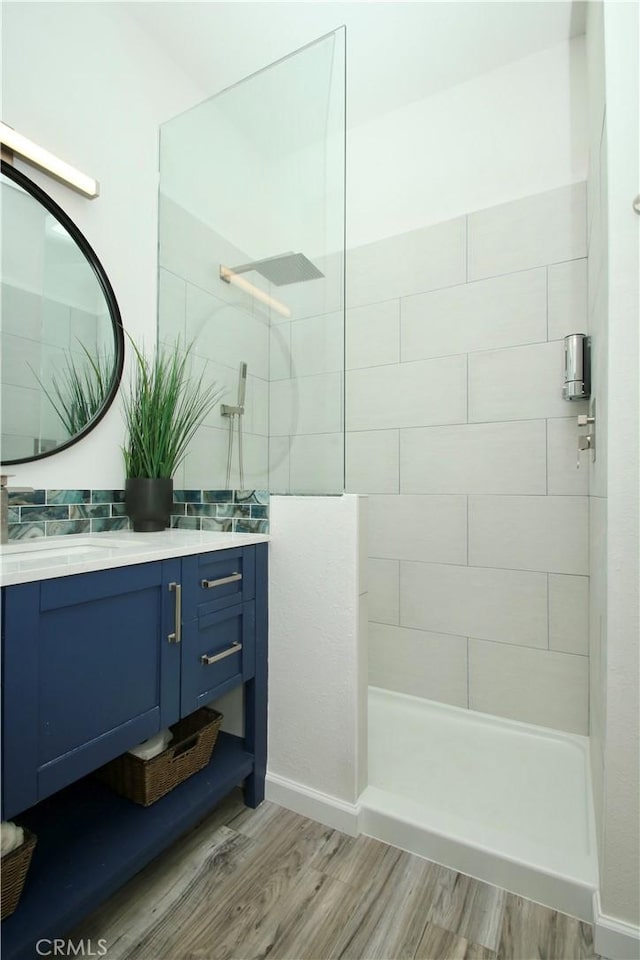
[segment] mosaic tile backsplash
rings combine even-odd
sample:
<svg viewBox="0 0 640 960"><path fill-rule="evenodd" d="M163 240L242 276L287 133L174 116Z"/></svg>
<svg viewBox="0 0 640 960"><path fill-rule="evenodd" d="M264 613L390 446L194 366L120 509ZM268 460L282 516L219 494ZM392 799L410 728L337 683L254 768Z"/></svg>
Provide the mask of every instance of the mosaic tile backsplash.
<svg viewBox="0 0 640 960"><path fill-rule="evenodd" d="M129 519L125 512L124 490L59 489L23 491L8 489L9 507L8 518L9 540L68 534L91 533L130 529ZM269 533L269 495L267 491L247 490L175 490L171 526L186 529L235 532Z"/></svg>

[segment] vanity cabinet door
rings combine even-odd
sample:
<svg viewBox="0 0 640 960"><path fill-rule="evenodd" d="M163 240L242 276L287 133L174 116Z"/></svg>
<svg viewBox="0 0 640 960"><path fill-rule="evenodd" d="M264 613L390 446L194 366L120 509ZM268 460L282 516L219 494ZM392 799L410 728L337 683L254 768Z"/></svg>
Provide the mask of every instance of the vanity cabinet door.
<svg viewBox="0 0 640 960"><path fill-rule="evenodd" d="M176 572L171 563L155 562L5 588L3 741L4 753L4 818L9 817L62 788L157 732L162 727L161 694L165 692L168 704L175 701L179 659L173 668L174 681L162 662L180 655L166 640L166 614L172 601L165 581Z"/></svg>

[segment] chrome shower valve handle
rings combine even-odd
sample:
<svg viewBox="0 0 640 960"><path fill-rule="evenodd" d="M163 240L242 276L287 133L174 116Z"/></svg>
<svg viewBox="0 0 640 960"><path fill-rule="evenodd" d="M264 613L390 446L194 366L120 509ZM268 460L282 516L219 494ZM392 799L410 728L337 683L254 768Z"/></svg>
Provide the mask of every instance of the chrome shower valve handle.
<svg viewBox="0 0 640 960"><path fill-rule="evenodd" d="M580 470L580 453L585 450L594 450L593 436L587 434L578 437L578 451L576 468Z"/></svg>
<svg viewBox="0 0 640 960"><path fill-rule="evenodd" d="M590 451L592 460L595 461L596 457L596 430L595 425L596 421L595 410L595 399L592 399L589 414L581 414L577 416L577 426L580 428L588 428L588 432L584 434L579 434L577 442L577 456L576 469L580 469L580 454L584 451Z"/></svg>

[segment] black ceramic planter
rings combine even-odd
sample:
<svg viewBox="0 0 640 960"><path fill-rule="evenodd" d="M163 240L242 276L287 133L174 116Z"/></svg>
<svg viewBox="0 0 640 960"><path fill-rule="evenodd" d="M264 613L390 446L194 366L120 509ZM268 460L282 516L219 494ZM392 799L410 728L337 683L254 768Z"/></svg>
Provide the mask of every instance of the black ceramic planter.
<svg viewBox="0 0 640 960"><path fill-rule="evenodd" d="M126 511L131 520L134 532L155 532L164 530L169 525L173 499L173 478L127 478L125 486L125 505Z"/></svg>

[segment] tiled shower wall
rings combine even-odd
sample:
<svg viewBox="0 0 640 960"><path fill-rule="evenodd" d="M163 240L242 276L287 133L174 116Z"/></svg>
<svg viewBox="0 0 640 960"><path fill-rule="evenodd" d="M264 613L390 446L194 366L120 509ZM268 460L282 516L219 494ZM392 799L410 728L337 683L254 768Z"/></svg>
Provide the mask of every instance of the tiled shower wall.
<svg viewBox="0 0 640 960"><path fill-rule="evenodd" d="M578 183L354 249L348 255L347 384L347 491L369 494L370 680L372 684L457 705L582 734L588 734L588 461L576 470L577 416L587 405L562 400L563 336L586 331L586 184Z"/></svg>
<svg viewBox="0 0 640 960"><path fill-rule="evenodd" d="M249 365L243 425L244 485L264 490L268 485L268 393L269 367L269 317L260 308L259 303L220 279L219 267L249 260L247 253L236 249L207 225L168 197L161 194L159 220L160 238L159 255L160 261L158 311L160 340L173 344L177 335L193 343L198 372L204 370L206 380L212 380L224 391L222 402L233 406L237 399L239 365L242 360ZM222 416L220 403L209 414L190 445L187 457L176 477L176 482L185 487L204 487L223 488L227 483L226 474L230 420ZM234 444L229 485L239 484L239 471L237 429L234 423Z"/></svg>
<svg viewBox="0 0 640 960"><path fill-rule="evenodd" d="M243 429L245 484L283 494L339 494L344 486L343 383L344 360L343 255L312 256L313 263L324 273L321 279L272 288L255 270L250 273L251 281L285 303L292 316L287 320L238 288L220 281L219 266L238 264L251 259L248 253L233 247L224 237L169 198L161 195L160 222L159 323L160 339L172 342L177 333L194 342L194 352L200 365L206 362L206 374L226 391L223 403L236 403L239 362L248 362L248 378ZM177 481L185 485L225 485L229 423L217 405L199 429ZM231 484L238 481L238 448L236 435L233 450Z"/></svg>

